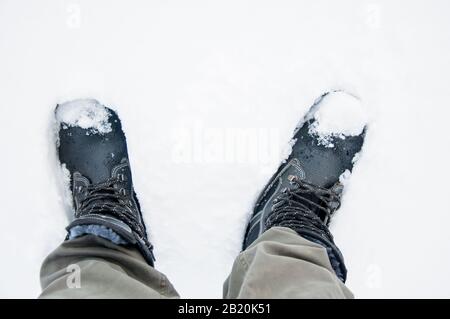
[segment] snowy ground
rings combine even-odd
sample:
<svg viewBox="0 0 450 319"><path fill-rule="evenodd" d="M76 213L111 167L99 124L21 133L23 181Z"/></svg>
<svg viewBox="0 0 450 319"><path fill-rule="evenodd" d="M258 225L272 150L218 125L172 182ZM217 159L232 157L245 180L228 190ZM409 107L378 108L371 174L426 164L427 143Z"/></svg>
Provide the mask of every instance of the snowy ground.
<svg viewBox="0 0 450 319"><path fill-rule="evenodd" d="M344 89L360 97L366 105L370 118L370 126L363 155L346 190L344 202L332 227L337 242L344 252L349 270L348 285L358 297L450 297L449 208L447 204L450 154L449 112L450 90L450 4L446 1L346 1L188 1L115 1L108 0L36 1L0 0L0 110L1 172L0 297L36 297L39 293L39 269L41 261L63 239L67 222L56 172L57 166L51 138L53 109L56 103L79 97L94 97L118 110L127 134L136 187L156 249L157 267L166 273L183 297L220 297L223 282L240 247L245 221L257 194L275 169L296 124L312 103L324 90Z"/></svg>

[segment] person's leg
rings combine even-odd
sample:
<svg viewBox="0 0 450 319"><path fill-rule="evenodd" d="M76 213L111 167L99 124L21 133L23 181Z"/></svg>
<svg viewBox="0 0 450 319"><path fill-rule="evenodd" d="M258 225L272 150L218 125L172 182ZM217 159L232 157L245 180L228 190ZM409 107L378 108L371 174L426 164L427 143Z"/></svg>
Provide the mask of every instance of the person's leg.
<svg viewBox="0 0 450 319"><path fill-rule="evenodd" d="M339 209L344 186L343 180L347 180L364 142L365 126L363 119L353 117L364 112L358 99L343 92L331 92L323 95L316 101L295 132L291 142L292 152L280 166L261 193L254 206L253 213L247 227L243 244L243 252L237 257L231 273L224 286L224 298L352 298L352 294L344 285L347 273L342 253L336 245L328 226L333 214ZM339 118L326 118L334 114L339 114ZM321 128L321 121L329 124ZM331 113L326 111L332 109Z"/></svg>
<svg viewBox="0 0 450 319"><path fill-rule="evenodd" d="M265 232L249 247L238 256L234 262L231 274L224 284L224 298L353 298L352 293L335 274L328 257L326 249L322 246L307 240L298 235L295 231L284 227L274 227Z"/></svg>
<svg viewBox="0 0 450 319"><path fill-rule="evenodd" d="M63 243L45 259L41 269L41 279L42 293L39 298L175 298L179 297L177 293L167 278L153 267L149 265L136 248L118 245L94 235L86 235Z"/></svg>
<svg viewBox="0 0 450 319"><path fill-rule="evenodd" d="M153 247L149 241L139 202L133 186L131 167L129 160L125 135L122 128L120 119L115 111L102 105L97 100L76 100L56 106L55 114L58 126L57 152L64 175L69 182L73 207L73 217L67 229L68 233L66 241L45 260L41 270L42 298L149 298L178 297L177 293L164 276L154 269Z"/></svg>

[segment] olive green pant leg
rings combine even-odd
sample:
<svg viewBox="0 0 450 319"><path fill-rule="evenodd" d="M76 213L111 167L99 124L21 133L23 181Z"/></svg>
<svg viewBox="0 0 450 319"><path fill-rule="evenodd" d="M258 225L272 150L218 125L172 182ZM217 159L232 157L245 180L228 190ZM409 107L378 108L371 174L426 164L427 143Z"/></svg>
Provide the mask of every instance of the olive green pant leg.
<svg viewBox="0 0 450 319"><path fill-rule="evenodd" d="M137 249L113 244L109 241L92 235L88 235L75 239L66 241L46 258L41 269L41 279L42 293L39 298L179 298L178 294L166 277L154 268L147 264Z"/></svg>
<svg viewBox="0 0 450 319"><path fill-rule="evenodd" d="M233 265L231 274L224 284L224 298L353 298L353 294L335 274L332 268L325 248L303 238L291 229L282 227L274 227L262 234L256 241L237 257Z"/></svg>
<svg viewBox="0 0 450 319"><path fill-rule="evenodd" d="M42 298L177 298L178 294L165 276L147 264L136 249L115 245L106 240L90 235L65 242L45 259L41 270ZM231 274L224 285L224 298L353 298L352 294L333 272L325 249L321 246L304 239L288 228L275 227L266 232L245 251L237 257Z"/></svg>

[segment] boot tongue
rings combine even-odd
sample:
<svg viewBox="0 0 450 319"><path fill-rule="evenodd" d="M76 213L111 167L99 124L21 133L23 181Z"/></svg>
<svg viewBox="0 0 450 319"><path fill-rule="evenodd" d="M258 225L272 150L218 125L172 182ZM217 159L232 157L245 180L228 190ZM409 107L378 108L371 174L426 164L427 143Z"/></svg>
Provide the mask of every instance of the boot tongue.
<svg viewBox="0 0 450 319"><path fill-rule="evenodd" d="M327 213L315 205L323 206L322 207L326 208L326 203L323 202L316 193L312 192L305 192L301 191L296 194L302 199L299 199L294 195L296 199L304 205L315 214L324 222L327 217ZM292 187L290 189L295 192L304 186L299 185L303 182L295 175L288 175L288 179L291 183ZM312 204L315 203L316 205Z"/></svg>
<svg viewBox="0 0 450 319"><path fill-rule="evenodd" d="M110 179L107 181L105 181L99 184L94 184L89 186L89 193L82 202L87 203L81 206L83 211L98 212L107 212L112 209L114 210L123 206L120 196L120 190L115 182L119 183L114 179Z"/></svg>

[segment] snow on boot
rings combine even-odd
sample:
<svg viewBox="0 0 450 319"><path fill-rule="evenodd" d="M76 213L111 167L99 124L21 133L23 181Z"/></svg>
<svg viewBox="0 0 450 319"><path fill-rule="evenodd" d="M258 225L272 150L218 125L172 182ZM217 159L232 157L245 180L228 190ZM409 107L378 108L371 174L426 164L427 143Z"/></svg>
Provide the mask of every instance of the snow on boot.
<svg viewBox="0 0 450 319"><path fill-rule="evenodd" d="M73 199L74 219L67 228L68 232L67 239L72 239L87 234L93 234L107 239L117 244L125 244L135 245L140 251L148 263L152 265L154 260L152 246L149 242L139 203L133 188L131 169L128 156L126 140L118 115L112 110L102 105L95 100L86 99L73 101L57 105L55 114L58 125L58 139L57 148L60 162L63 168L70 177L70 189Z"/></svg>
<svg viewBox="0 0 450 319"><path fill-rule="evenodd" d="M336 246L328 227L332 214L339 208L343 189L342 177L348 177L363 145L367 119L361 104L358 99L342 91L333 91L323 95L316 101L295 131L292 143L292 151L290 155L281 165L261 193L255 204L252 216L247 227L243 245L243 249L247 248L265 231L275 226L289 227L303 237L326 247L334 270L343 282L346 278L346 270L341 252Z"/></svg>

